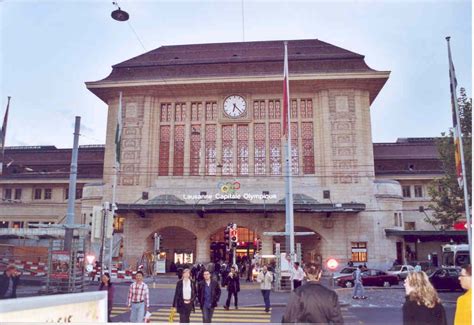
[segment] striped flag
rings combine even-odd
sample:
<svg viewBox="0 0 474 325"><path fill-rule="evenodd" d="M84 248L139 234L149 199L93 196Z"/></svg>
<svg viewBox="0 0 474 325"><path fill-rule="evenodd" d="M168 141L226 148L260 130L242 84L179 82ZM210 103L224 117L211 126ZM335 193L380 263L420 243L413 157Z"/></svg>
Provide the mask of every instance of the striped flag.
<svg viewBox="0 0 474 325"><path fill-rule="evenodd" d="M117 167L120 163L121 153L121 147L122 127L122 92L120 92L119 95L119 103L117 115L117 122L115 138L115 146L116 150L115 157Z"/></svg>
<svg viewBox="0 0 474 325"><path fill-rule="evenodd" d="M287 46L287 42L284 42L284 67L283 90L283 137L287 137L288 133L290 120L289 111L289 92L288 61Z"/></svg>
<svg viewBox="0 0 474 325"><path fill-rule="evenodd" d="M447 37L448 43L449 69L450 83L451 99L452 109L453 129L453 133L455 149L455 167L458 183L461 189L463 188L463 175L462 170L461 155L460 138L462 135L460 127L458 123L458 113L459 115L457 100L456 90L457 86L457 82L455 74L455 69L453 64L452 59L449 41Z"/></svg>
<svg viewBox="0 0 474 325"><path fill-rule="evenodd" d="M6 133L8 117L10 100L11 96L8 96L8 99L6 111L4 117L3 123L0 132L0 175L2 174L3 170L4 155L5 145Z"/></svg>

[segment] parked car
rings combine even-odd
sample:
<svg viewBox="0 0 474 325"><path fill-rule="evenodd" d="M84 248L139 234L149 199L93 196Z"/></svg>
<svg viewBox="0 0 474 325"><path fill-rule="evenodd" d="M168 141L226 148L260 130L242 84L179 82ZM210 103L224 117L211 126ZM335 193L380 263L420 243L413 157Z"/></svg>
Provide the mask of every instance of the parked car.
<svg viewBox="0 0 474 325"><path fill-rule="evenodd" d="M408 275L409 272L413 272L415 270L413 266L409 265L394 265L396 266L392 266L387 272L389 274L396 275L399 279L400 280L405 279Z"/></svg>
<svg viewBox="0 0 474 325"><path fill-rule="evenodd" d="M392 285L396 285L400 282L396 275L387 274L386 272L374 269L370 269L362 272L362 282L364 286L380 286L389 287ZM336 284L341 287L346 287L348 288L353 287L354 283L353 275L351 273L350 275L341 277L337 279Z"/></svg>
<svg viewBox="0 0 474 325"><path fill-rule="evenodd" d="M441 268L433 272L429 277L430 282L431 282L435 289L440 290L448 290L452 291L459 290L463 290L460 284L459 279L460 269L456 268Z"/></svg>
<svg viewBox="0 0 474 325"><path fill-rule="evenodd" d="M344 267L344 268L339 271L340 272L335 272L333 275L333 279L334 281L341 277L348 276L346 275L350 275L358 268L354 267Z"/></svg>

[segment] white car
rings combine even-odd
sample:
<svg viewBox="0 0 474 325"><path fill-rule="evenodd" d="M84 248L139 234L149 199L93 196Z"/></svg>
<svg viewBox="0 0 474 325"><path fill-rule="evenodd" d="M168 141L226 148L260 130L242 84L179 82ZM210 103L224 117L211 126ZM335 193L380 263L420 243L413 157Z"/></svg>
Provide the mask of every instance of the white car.
<svg viewBox="0 0 474 325"><path fill-rule="evenodd" d="M413 266L409 265L394 265L396 266L392 266L387 272L389 274L395 275L401 280L402 280L406 278L409 272L414 272L415 270L415 268Z"/></svg>

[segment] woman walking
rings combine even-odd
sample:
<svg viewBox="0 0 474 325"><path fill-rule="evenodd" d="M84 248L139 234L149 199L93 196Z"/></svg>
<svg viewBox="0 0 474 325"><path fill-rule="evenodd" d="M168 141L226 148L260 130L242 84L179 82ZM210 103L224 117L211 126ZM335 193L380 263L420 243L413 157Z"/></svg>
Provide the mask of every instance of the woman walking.
<svg viewBox="0 0 474 325"><path fill-rule="evenodd" d="M436 291L430 282L426 274L427 273L422 272L410 272L404 282L404 284L406 295L406 300L403 306L403 321L404 325L418 324L443 325L447 325L445 310L443 307Z"/></svg>
<svg viewBox="0 0 474 325"><path fill-rule="evenodd" d="M190 323L190 317L191 311L194 311L194 303L196 296L196 290L195 283L190 277L190 269L188 268L183 269L182 278L177 282L176 287L173 303L173 307L176 309L180 316L180 323Z"/></svg>
<svg viewBox="0 0 474 325"><path fill-rule="evenodd" d="M107 290L108 314L108 322L111 322L111 312L113 307L114 287L111 282L109 273L105 272L102 276L101 281L99 288L100 291L105 290Z"/></svg>

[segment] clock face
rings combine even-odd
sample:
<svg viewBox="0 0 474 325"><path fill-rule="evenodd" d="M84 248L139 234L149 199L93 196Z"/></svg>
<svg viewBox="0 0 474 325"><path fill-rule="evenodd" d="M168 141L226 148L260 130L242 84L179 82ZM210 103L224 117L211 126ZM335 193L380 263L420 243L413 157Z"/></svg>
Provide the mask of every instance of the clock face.
<svg viewBox="0 0 474 325"><path fill-rule="evenodd" d="M227 116L234 118L240 117L244 115L246 113L247 107L246 103L243 97L236 95L231 95L226 98L224 102L224 112L225 112Z"/></svg>

